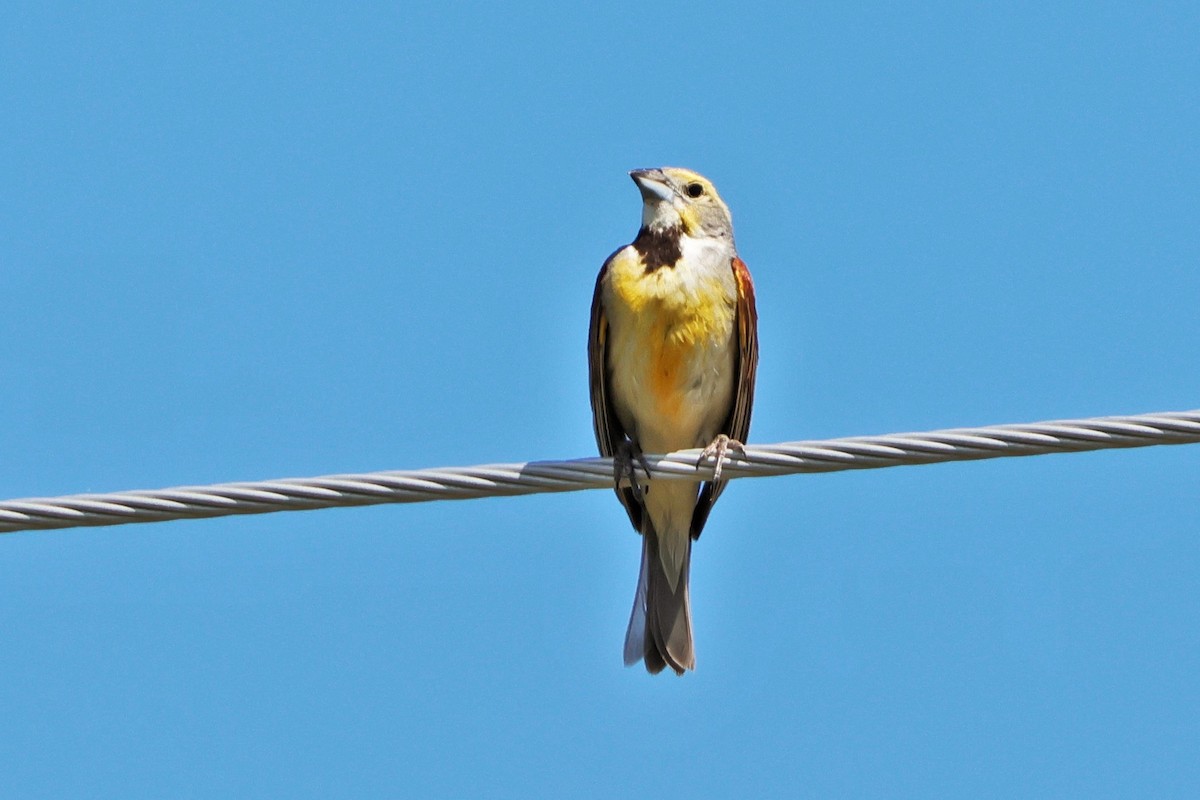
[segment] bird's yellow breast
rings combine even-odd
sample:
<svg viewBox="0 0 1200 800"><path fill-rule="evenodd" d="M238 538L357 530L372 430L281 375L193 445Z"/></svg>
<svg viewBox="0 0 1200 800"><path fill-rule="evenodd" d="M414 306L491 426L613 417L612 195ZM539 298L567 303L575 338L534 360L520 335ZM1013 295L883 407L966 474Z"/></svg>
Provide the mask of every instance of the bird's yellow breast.
<svg viewBox="0 0 1200 800"><path fill-rule="evenodd" d="M647 271L638 257L621 254L610 264L609 343L614 389L621 397L620 406L631 410L644 434L663 439L663 447L695 447L691 439L708 432L715 409L723 406L731 387L734 326L736 291L727 275L718 270L695 269L682 259L678 265Z"/></svg>

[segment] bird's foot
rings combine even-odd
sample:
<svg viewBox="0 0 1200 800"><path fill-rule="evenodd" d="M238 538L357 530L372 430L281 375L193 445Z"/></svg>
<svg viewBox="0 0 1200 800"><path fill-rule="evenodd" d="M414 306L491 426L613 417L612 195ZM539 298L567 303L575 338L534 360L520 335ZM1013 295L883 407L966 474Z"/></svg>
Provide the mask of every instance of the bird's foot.
<svg viewBox="0 0 1200 800"><path fill-rule="evenodd" d="M635 460L648 477L650 473L650 466L643 452L631 442L627 440L619 445L613 457L614 477L616 488L620 489L623 483L627 483L635 498L640 503L644 502L645 490L639 482L635 465Z"/></svg>
<svg viewBox="0 0 1200 800"><path fill-rule="evenodd" d="M736 452L744 458L746 454L745 445L741 442L732 438L725 434L720 434L702 452L696 463L697 467L706 461L714 458L715 462L713 470L713 482L720 481L723 464L727 459L730 451Z"/></svg>

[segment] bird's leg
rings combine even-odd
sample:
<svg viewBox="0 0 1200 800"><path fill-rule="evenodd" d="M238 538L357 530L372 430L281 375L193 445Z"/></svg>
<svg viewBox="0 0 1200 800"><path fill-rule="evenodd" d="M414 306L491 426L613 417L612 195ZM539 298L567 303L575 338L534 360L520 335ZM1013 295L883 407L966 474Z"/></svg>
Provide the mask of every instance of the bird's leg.
<svg viewBox="0 0 1200 800"><path fill-rule="evenodd" d="M725 434L720 434L706 447L697 460L697 466L710 459L715 459L713 482L720 481L723 463L728 458L728 454L731 450L737 452L744 458L746 454L745 445L741 442L732 438Z"/></svg>
<svg viewBox="0 0 1200 800"><path fill-rule="evenodd" d="M644 502L645 491L639 483L634 464L635 459L649 477L650 471L649 464L640 448L626 438L617 448L613 456L614 476L617 489L621 488L622 481L627 481L634 496L639 503Z"/></svg>

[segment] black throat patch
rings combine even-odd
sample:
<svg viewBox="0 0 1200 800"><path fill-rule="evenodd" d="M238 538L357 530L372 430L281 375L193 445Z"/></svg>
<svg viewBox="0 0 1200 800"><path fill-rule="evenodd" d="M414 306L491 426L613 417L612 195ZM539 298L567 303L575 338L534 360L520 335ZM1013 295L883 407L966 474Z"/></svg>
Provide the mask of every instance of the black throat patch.
<svg viewBox="0 0 1200 800"><path fill-rule="evenodd" d="M644 261L646 272L653 272L663 267L674 267L682 255L680 242L681 230L677 227L654 231L647 227L642 227L632 244Z"/></svg>

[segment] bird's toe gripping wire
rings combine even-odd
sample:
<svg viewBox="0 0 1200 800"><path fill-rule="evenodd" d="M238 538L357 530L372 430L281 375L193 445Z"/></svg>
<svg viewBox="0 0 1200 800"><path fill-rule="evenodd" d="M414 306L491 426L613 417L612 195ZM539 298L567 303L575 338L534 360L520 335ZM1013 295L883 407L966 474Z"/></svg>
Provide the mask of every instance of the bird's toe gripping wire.
<svg viewBox="0 0 1200 800"><path fill-rule="evenodd" d="M639 482L635 462L644 472L648 479L650 472L650 466L642 450L629 440L625 440L618 447L613 457L614 479L617 489L621 488L623 483L627 483L635 498L640 503L644 502L645 490Z"/></svg>
<svg viewBox="0 0 1200 800"><path fill-rule="evenodd" d="M724 462L729 458L730 451L736 452L744 458L746 456L745 445L741 442L732 438L725 434L720 434L705 448L697 460L696 465L698 467L708 460L714 460L713 475L713 483L720 480Z"/></svg>

